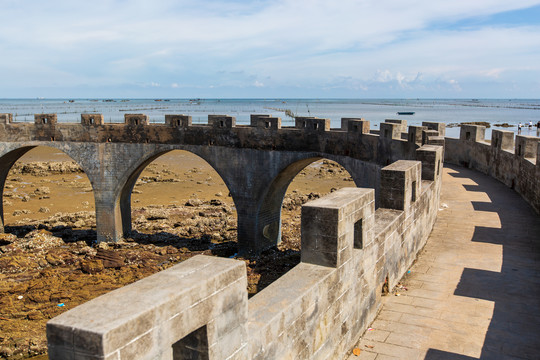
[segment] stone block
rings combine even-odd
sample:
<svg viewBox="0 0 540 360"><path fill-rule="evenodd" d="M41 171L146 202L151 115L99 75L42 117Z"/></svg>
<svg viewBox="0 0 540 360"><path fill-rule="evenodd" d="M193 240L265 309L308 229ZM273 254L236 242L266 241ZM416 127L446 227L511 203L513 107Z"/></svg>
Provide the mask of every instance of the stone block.
<svg viewBox="0 0 540 360"><path fill-rule="evenodd" d="M434 130L438 132L440 136L445 136L445 131L446 125L445 123L435 122L422 122L422 126L426 126L428 130Z"/></svg>
<svg viewBox="0 0 540 360"><path fill-rule="evenodd" d="M124 117L124 123L127 125L131 125L135 126L142 125L147 125L149 124L149 120L147 115L143 114L125 114Z"/></svg>
<svg viewBox="0 0 540 360"><path fill-rule="evenodd" d="M365 133L369 133L370 129L370 122L362 118L342 118L341 121L341 128L343 131L354 132Z"/></svg>
<svg viewBox="0 0 540 360"><path fill-rule="evenodd" d="M274 130L281 129L281 118L277 117L271 117L268 115L251 115L250 122L251 126L259 128Z"/></svg>
<svg viewBox="0 0 540 360"><path fill-rule="evenodd" d="M92 113L88 113L84 114L81 114L81 124L89 126L90 125L103 125L104 123L104 119L102 114Z"/></svg>
<svg viewBox="0 0 540 360"><path fill-rule="evenodd" d="M475 142L484 141L485 139L485 126L475 125L470 125L462 124L460 130L460 140L471 141Z"/></svg>
<svg viewBox="0 0 540 360"><path fill-rule="evenodd" d="M13 122L13 118L11 113L0 113L0 123L3 124L7 124Z"/></svg>
<svg viewBox="0 0 540 360"><path fill-rule="evenodd" d="M421 177L421 162L417 161L403 160L399 160L385 167L381 170L380 201L380 207L407 211L413 201L414 203L420 195Z"/></svg>
<svg viewBox="0 0 540 360"><path fill-rule="evenodd" d="M540 138L538 138L533 136L517 135L515 139L515 155L521 158L536 159L537 153L537 149Z"/></svg>
<svg viewBox="0 0 540 360"><path fill-rule="evenodd" d="M259 126L258 125L259 119L270 118L270 114L251 114L250 117L250 126L255 127Z"/></svg>
<svg viewBox="0 0 540 360"><path fill-rule="evenodd" d="M401 127L399 127L401 133L406 132L407 132L407 122L406 120L398 119L385 119L385 123L392 123L397 124Z"/></svg>
<svg viewBox="0 0 540 360"><path fill-rule="evenodd" d="M444 148L445 144L445 137L441 136L429 136L426 144L431 145L435 145L440 146ZM444 154L444 151L443 152Z"/></svg>
<svg viewBox="0 0 540 360"><path fill-rule="evenodd" d="M421 145L423 140L423 131L428 129L427 128L426 126L409 126L408 129L408 138L407 138L409 142L413 142L419 145Z"/></svg>
<svg viewBox="0 0 540 360"><path fill-rule="evenodd" d="M506 130L498 130L494 129L492 132L491 141L491 146L496 149L500 149L510 151L514 149L514 132Z"/></svg>
<svg viewBox="0 0 540 360"><path fill-rule="evenodd" d="M295 120L295 127L298 129L302 129L306 131L312 131L319 132L330 131L330 119L321 119L313 117L296 117Z"/></svg>
<svg viewBox="0 0 540 360"><path fill-rule="evenodd" d="M50 125L55 125L57 122L57 114L35 114L34 117L35 124Z"/></svg>
<svg viewBox="0 0 540 360"><path fill-rule="evenodd" d="M352 248L362 248L362 244L371 242L370 236L374 225L374 189L343 188L322 198L309 202L302 206L301 225L301 242L302 246L301 257L302 262L331 267L339 267L352 256Z"/></svg>
<svg viewBox="0 0 540 360"><path fill-rule="evenodd" d="M236 118L231 116L225 115L208 115L208 124L213 127L216 128L232 128L236 126Z"/></svg>
<svg viewBox="0 0 540 360"><path fill-rule="evenodd" d="M192 117L187 115L179 114L167 114L169 115L165 115L165 124L170 126L173 127L179 127L186 128L192 125Z"/></svg>
<svg viewBox="0 0 540 360"><path fill-rule="evenodd" d="M176 352L182 352L181 345L198 333L202 326L205 330L205 340L216 349L223 348L229 352L234 350L231 344L221 344L221 340L229 343L228 334L234 332L237 336L238 346L246 342L245 326L247 319L247 294L245 290L247 283L245 265L239 261L199 255L159 273L85 303L49 321L47 325L47 335L51 359L79 358L95 358L106 359L117 353L122 358L163 358L163 354L176 347ZM227 354L214 353L213 359L225 358ZM232 325L222 324L227 318Z"/></svg>
<svg viewBox="0 0 540 360"><path fill-rule="evenodd" d="M416 150L416 159L422 163L422 167L421 178L424 180L429 180L434 181L442 176L443 149L441 146L431 145L425 145Z"/></svg>
<svg viewBox="0 0 540 360"><path fill-rule="evenodd" d="M439 132L435 130L432 130L428 129L426 130L422 130L422 145L429 144L430 140L430 138L434 137L439 136Z"/></svg>
<svg viewBox="0 0 540 360"><path fill-rule="evenodd" d="M401 125L399 124L392 123L388 122L385 122L380 124L380 136L381 138L390 139L401 139Z"/></svg>

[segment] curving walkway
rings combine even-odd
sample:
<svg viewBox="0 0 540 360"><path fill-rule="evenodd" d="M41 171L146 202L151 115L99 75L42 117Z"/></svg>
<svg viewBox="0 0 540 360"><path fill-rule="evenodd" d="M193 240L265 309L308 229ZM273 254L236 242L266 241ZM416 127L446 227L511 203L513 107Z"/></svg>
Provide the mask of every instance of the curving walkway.
<svg viewBox="0 0 540 360"><path fill-rule="evenodd" d="M445 164L440 212L427 244L404 281L406 289L397 289L397 294L385 298L381 312L356 346L362 350L360 356L351 355L347 360L372 359L540 359L540 218L520 196L494 179L465 168Z"/></svg>

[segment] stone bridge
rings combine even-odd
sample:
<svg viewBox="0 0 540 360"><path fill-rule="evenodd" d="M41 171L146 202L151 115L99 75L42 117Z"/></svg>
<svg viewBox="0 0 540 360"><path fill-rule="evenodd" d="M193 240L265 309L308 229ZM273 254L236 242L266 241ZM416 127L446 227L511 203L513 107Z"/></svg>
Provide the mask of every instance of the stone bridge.
<svg viewBox="0 0 540 360"><path fill-rule="evenodd" d="M0 114L0 187L3 187L9 170L18 159L33 147L46 146L60 149L78 163L88 177L93 189L96 213L97 241L117 241L131 232L131 194L137 179L146 166L158 157L171 150L186 150L201 157L213 167L227 185L235 205L238 217L238 243L240 253L255 252L279 243L281 230L281 205L288 186L293 179L304 167L317 160L324 158L337 162L349 172L357 187L372 187L378 195L380 187L380 169L398 159L422 160L423 152L416 152L428 136L438 135L441 124L427 123L422 127L407 127L405 121L391 120L381 125L380 131L369 130L369 122L362 119L342 119L341 129L331 129L329 119L297 118L295 127L282 127L280 118L252 114L250 126L238 126L234 117L219 115L209 115L207 125L193 125L189 115L166 115L164 124L150 124L145 114L126 114L124 124L105 124L101 114L81 114L80 123L58 123L56 114L36 114L34 124L13 122L11 114ZM0 200L1 225L3 229L3 212Z"/></svg>

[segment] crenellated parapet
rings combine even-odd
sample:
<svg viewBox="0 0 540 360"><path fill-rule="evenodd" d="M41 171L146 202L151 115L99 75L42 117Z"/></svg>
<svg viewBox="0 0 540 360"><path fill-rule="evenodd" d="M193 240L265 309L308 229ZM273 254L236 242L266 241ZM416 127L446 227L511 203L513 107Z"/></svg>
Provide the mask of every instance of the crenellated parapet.
<svg viewBox="0 0 540 360"><path fill-rule="evenodd" d="M340 129L330 129L329 119L298 118L295 127L281 127L281 119L263 115L252 115L249 126L236 124L236 118L225 115L209 115L207 124L193 124L189 115L167 115L163 124L150 123L145 114L125 114L124 123L104 124L102 114L82 114L80 123L58 123L55 114L36 114L36 124L14 123L8 114L3 114L0 123L0 186L4 182L11 167L25 152L36 146L48 146L60 149L80 165L92 184L95 200L97 241L118 241L131 232L131 193L139 175L149 163L166 152L177 149L190 151L207 161L220 175L229 189L237 210L239 252L244 253L257 253L278 243L281 237L281 205L288 185L303 168L313 162L323 158L336 161L348 171L357 186L374 188L377 195L382 192L381 181L384 167L398 160L421 160L427 164L433 159L419 155L423 153L417 139L409 141L407 132L402 132L404 123L389 122L381 125L383 129L389 128L391 136L371 134L368 122L360 118L344 118ZM376 197L375 202L379 206L380 197ZM4 226L1 217L0 230Z"/></svg>
<svg viewBox="0 0 540 360"><path fill-rule="evenodd" d="M58 123L56 114L36 114L34 124L22 122L14 122L12 114L0 114L0 142L43 141L109 143L141 143L164 144L206 145L265 150L294 151L316 151L336 155L343 155L384 165L400 159L415 159L415 150L424 144L435 144L444 146L444 141L437 143L439 132L425 134L427 126L407 126L405 120L388 119L380 125L380 130L370 130L370 122L362 118L341 118L341 128L334 129L330 128L330 120L313 117L296 117L294 126L282 127L281 118L258 114L251 115L250 125L238 125L235 117L224 115L208 115L208 122L204 124L193 124L191 116L180 114L166 114L164 123L150 123L148 115L142 114L124 114L124 123L105 123L103 115L96 113L85 113L80 116L80 123Z"/></svg>
<svg viewBox="0 0 540 360"><path fill-rule="evenodd" d="M208 359L271 359L275 358L308 359L344 358L375 317L381 305L382 286L394 287L408 269L427 240L437 214L442 173L425 169L437 169L443 151L439 146L427 145L422 148L421 161L398 161L382 169L385 191L379 194L381 204L388 205L377 208L374 188L345 188L303 205L301 219L301 263L252 298L247 300L245 264L241 261L199 255L154 275L85 303L51 320L46 326L50 360L69 358L121 359L128 358L151 359L201 358Z"/></svg>
<svg viewBox="0 0 540 360"><path fill-rule="evenodd" d="M459 139L446 138L445 155L445 161L478 170L497 179L520 194L540 214L540 155L539 150L540 138L532 136L519 135L515 136L512 131L498 130L492 130L491 141L485 141L485 127L477 125L462 125Z"/></svg>
<svg viewBox="0 0 540 360"><path fill-rule="evenodd" d="M104 119L102 114L92 113L84 113L86 114L81 114L81 124L84 126L103 125L104 123Z"/></svg>

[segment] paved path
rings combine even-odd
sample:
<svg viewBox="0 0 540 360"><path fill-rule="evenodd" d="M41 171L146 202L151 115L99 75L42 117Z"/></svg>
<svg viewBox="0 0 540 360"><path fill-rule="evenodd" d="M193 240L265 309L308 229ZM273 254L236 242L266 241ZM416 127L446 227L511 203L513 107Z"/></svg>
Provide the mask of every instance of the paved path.
<svg viewBox="0 0 540 360"><path fill-rule="evenodd" d="M493 179L474 171L451 165L444 171L440 213L426 246L404 281L407 291L398 289L399 296L392 295L385 298L381 312L357 345L362 351L360 356L351 355L347 360L366 359L500 359L540 359L540 218L520 196Z"/></svg>

